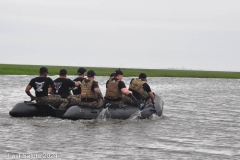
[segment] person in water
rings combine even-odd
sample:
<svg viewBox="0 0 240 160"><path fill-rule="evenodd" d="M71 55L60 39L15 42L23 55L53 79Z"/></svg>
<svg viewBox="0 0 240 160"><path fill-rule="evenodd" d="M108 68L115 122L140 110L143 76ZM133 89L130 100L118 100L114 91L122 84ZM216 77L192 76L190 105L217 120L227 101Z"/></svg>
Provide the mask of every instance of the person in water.
<svg viewBox="0 0 240 160"><path fill-rule="evenodd" d="M123 95L127 95L132 94L132 91L131 91L127 89L125 84L122 80L123 76L123 72L119 70L116 70L114 74L114 78L108 81L108 83L106 85L106 91L105 100L106 102L111 104L111 106L116 106L120 108L124 107L124 103L122 99Z"/></svg>
<svg viewBox="0 0 240 160"><path fill-rule="evenodd" d="M72 96L70 91L73 87L78 86L82 83L80 82L75 82L67 78L67 70L63 69L61 69L59 73L59 77L58 78L54 80L53 94L52 95L55 99L55 101L59 102L59 109L65 109L70 106L67 104L75 105L79 105L81 102L80 98L79 98Z"/></svg>
<svg viewBox="0 0 240 160"><path fill-rule="evenodd" d="M48 93L49 95L48 91L49 87L51 87L54 85L53 80L49 77L47 77L48 73L48 69L45 67L41 67L39 71L39 76L32 79L31 79L29 83L26 87L25 91L27 95L31 98L31 102L32 101L36 100L37 104L44 105L53 104L54 102L50 97L49 99ZM35 96L32 95L30 91L33 87L35 91Z"/></svg>
<svg viewBox="0 0 240 160"><path fill-rule="evenodd" d="M100 108L103 104L103 96L98 84L98 82L94 80L95 74L96 73L92 70L89 70L87 73L87 79L85 79L82 81L81 88L81 105L83 105L95 108Z"/></svg>
<svg viewBox="0 0 240 160"><path fill-rule="evenodd" d="M145 73L141 73L138 78L133 78L130 82L129 86L129 90L132 91L132 95L137 99L144 102L150 97L153 104L155 104L154 96L153 92L152 92L150 87L147 83L147 75ZM124 103L132 105L138 105L135 102L135 101L132 96L125 96L123 99Z"/></svg>

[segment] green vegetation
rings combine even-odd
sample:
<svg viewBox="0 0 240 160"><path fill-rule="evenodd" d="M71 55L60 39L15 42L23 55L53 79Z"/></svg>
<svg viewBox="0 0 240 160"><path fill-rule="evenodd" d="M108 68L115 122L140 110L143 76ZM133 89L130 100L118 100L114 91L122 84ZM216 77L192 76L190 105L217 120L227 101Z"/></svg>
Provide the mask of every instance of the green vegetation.
<svg viewBox="0 0 240 160"><path fill-rule="evenodd" d="M124 68L120 68L123 72L125 77L133 76L137 76L142 72L146 73L148 77L181 77L202 78L225 78L240 79L240 72L235 72L213 71L208 71L186 70L179 70L157 69L140 69ZM39 65L22 65L4 64L0 64L0 75L38 75L39 71L39 68L43 66ZM68 75L77 75L77 71L79 67L73 66L44 66L47 67L49 71L49 75L57 75L59 74L59 70L64 68L68 71ZM118 68L113 68L93 67L89 67L79 66L85 68L88 70L93 70L96 72L97 76L108 76Z"/></svg>

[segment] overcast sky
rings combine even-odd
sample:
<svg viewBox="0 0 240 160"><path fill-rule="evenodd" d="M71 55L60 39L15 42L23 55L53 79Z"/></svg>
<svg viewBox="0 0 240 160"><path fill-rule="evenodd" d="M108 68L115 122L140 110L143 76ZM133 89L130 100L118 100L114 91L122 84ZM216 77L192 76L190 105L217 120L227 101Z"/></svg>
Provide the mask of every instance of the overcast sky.
<svg viewBox="0 0 240 160"><path fill-rule="evenodd" d="M57 65L72 66L117 67L115 68L147 68L166 69L170 68L181 69L206 70L229 71L240 71L240 0L7 0L0 0L0 63L11 64Z"/></svg>

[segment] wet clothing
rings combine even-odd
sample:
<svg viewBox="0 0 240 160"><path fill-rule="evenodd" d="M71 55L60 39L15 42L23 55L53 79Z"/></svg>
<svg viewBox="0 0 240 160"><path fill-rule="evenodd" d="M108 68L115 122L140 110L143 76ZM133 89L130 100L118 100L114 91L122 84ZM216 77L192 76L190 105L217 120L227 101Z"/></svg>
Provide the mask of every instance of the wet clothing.
<svg viewBox="0 0 240 160"><path fill-rule="evenodd" d="M82 81L81 88L82 92L81 90L81 105L83 105L95 108L100 108L103 104L103 100L99 96L94 90L95 88L99 88L98 82L94 80L88 80L86 79Z"/></svg>
<svg viewBox="0 0 240 160"><path fill-rule="evenodd" d="M121 108L124 107L124 104L122 100L122 94L121 90L122 88L126 88L125 83L122 81L115 78L111 79L110 78L108 82L107 80L106 87L106 92L105 99L106 103L110 103L112 107L113 106L116 106Z"/></svg>
<svg viewBox="0 0 240 160"><path fill-rule="evenodd" d="M48 88L52 86L53 86L53 80L51 78L47 77L36 77L32 79L31 79L29 83L30 86L34 88L36 97L41 97L48 96Z"/></svg>
<svg viewBox="0 0 240 160"><path fill-rule="evenodd" d="M72 91L74 95L78 95L81 94L81 86L76 86L78 87L74 87L72 90ZM81 82L85 79L87 78L82 77L78 77L73 80L75 82L80 81Z"/></svg>

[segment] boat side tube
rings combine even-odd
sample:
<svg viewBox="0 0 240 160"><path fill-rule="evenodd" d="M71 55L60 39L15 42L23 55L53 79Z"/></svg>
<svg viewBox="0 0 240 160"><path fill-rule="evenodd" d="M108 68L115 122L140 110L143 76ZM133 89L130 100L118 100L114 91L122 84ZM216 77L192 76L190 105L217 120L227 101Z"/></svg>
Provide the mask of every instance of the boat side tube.
<svg viewBox="0 0 240 160"><path fill-rule="evenodd" d="M9 113L12 117L44 117L48 116L61 118L63 114L64 114L66 110L59 110L53 107L54 106L46 105L37 105L36 103L27 101L25 101L23 102L17 103Z"/></svg>
<svg viewBox="0 0 240 160"><path fill-rule="evenodd" d="M102 110L102 108L98 109L96 108L92 108L85 106L71 106L65 113L63 116L63 118L75 120L82 119L96 119ZM129 118L135 113L139 111L139 108L136 106L129 105L125 105L125 107L121 108L120 108L113 106L109 106L106 111L105 113L105 117L107 118L116 119L122 119L124 120ZM156 104L154 105L155 107L154 109L153 105L150 99L146 102L146 106L141 112L141 117L144 118L149 118L152 114L156 114L159 116L161 116L163 112L163 102L160 96L156 95L155 96L155 100Z"/></svg>
<svg viewBox="0 0 240 160"><path fill-rule="evenodd" d="M28 102L27 101L23 102L17 103L9 113L12 117L30 117L37 116L39 115L39 111L35 105L36 104L32 102Z"/></svg>
<svg viewBox="0 0 240 160"><path fill-rule="evenodd" d="M86 119L96 119L100 112L101 112L102 108L99 109L95 108L91 108L87 106L80 106L74 105L76 106L72 106L69 108L67 110L64 114L62 118L71 119L71 120Z"/></svg>

